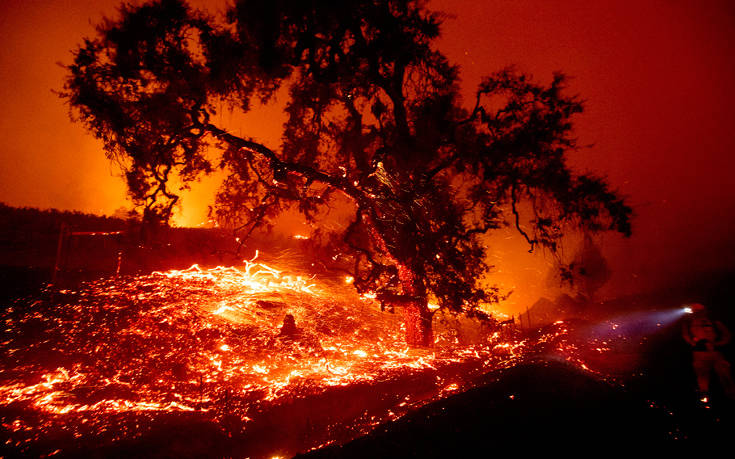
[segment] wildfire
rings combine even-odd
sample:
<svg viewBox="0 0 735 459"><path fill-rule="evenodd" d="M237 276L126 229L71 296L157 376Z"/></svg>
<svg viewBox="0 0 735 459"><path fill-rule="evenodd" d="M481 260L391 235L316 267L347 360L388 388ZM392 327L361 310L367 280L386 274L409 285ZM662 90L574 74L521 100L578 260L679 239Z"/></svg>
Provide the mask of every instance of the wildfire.
<svg viewBox="0 0 735 459"><path fill-rule="evenodd" d="M3 316L7 337L0 345L4 368L0 382L0 403L3 407L2 425L10 434L9 443L20 451L47 454L70 446L53 441L52 432L66 431L99 445L144 435L145 429L164 417L186 413L219 425L232 437L265 424L284 406L309 406L310 401L348 395L363 402L337 408L320 419L306 408L291 410L289 428L303 431L296 444L278 446L294 452L349 439L428 402L471 386L474 376L519 361L528 345L522 340L500 340L498 333L462 346L448 337L451 330L437 329L437 345L431 352L406 348L400 316L383 312L370 296L358 297L342 279L319 281L312 277L295 275L282 268L255 262L255 257L239 267L191 268L117 279L104 279L82 285L77 291L59 292L54 305L38 301L9 308ZM286 315L294 316L297 330L285 335L280 327ZM263 439L254 449L272 446ZM379 401L373 396L376 390L384 394Z"/></svg>

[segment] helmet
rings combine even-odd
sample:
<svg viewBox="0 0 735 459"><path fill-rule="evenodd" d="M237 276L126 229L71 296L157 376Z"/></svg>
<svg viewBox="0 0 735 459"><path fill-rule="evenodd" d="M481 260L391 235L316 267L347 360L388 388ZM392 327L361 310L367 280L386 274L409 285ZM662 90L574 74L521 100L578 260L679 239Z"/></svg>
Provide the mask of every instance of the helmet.
<svg viewBox="0 0 735 459"><path fill-rule="evenodd" d="M703 304L699 303L694 303L689 306L694 313L706 311L706 307Z"/></svg>

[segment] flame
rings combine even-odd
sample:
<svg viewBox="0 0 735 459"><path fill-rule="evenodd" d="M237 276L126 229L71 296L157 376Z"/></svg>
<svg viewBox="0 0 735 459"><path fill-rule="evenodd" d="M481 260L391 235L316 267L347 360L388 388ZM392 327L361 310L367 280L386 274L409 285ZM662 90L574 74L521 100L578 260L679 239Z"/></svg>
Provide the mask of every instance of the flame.
<svg viewBox="0 0 735 459"><path fill-rule="evenodd" d="M528 341L490 334L472 343L461 345L449 337L452 330L436 327L437 346L430 350L414 350L406 348L400 315L382 312L372 293L358 296L344 278L318 280L270 263L256 262L259 253L239 267L204 268L198 265L132 277L102 279L62 293L59 303L51 306L38 302L4 311L7 337L0 345L7 369L0 378L0 404L17 408L18 417L2 423L18 440L19 451L61 429L93 442L114 442L140 434L140 424L151 426L158 417L178 413L191 413L217 423L236 418L240 424L233 432L247 431L252 423L267 422L269 412L295 400L324 397L347 387L365 387L366 399L375 404L338 423L312 433L298 448L306 450L352 438L426 403L473 386L474 378L492 369L516 364L533 348ZM539 339L585 370L592 371L577 357L578 349L564 341L565 324L557 324L557 329ZM297 332L282 334L281 324L288 313L296 319ZM28 343L27 327L42 327L39 340ZM418 377L432 382L418 392L414 383ZM386 396L379 404L372 395L377 389ZM55 443L49 453L59 449Z"/></svg>

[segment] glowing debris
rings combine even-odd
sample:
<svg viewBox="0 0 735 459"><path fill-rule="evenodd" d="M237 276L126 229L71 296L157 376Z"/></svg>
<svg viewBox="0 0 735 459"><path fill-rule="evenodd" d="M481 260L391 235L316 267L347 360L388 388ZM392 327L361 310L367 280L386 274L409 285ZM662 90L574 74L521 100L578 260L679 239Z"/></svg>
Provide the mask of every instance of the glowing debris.
<svg viewBox="0 0 735 459"><path fill-rule="evenodd" d="M0 381L0 404L17 408L20 417L3 422L8 430L25 441L64 429L94 441L114 442L140 433L139 425L152 426L158 416L188 413L228 426L236 419L235 433L246 430L272 409L295 400L313 398L350 386L396 390L390 405L367 407L368 413L326 430L331 437L314 437L313 444L304 445L303 450L367 432L375 426L424 404L470 387L474 376L520 361L531 349L528 342L493 333L467 345L445 337L454 332L436 325L437 346L431 350L413 350L406 348L401 314L382 313L373 292L358 297L348 282L329 283L290 271L275 263L256 263L257 255L238 267L203 267L196 264L186 269L155 272L149 275L99 280L59 293L59 302L51 307L41 302L6 309L2 318L7 332L0 346L9 361ZM577 349L563 342L566 329L561 327L541 337L537 342L549 344L567 357L576 359ZM414 393L414 385L395 383L420 377L432 382L433 391ZM284 315L293 314L298 332L292 336L280 336ZM26 330L28 326L42 327L38 342L28 342ZM43 356L58 356L59 364Z"/></svg>

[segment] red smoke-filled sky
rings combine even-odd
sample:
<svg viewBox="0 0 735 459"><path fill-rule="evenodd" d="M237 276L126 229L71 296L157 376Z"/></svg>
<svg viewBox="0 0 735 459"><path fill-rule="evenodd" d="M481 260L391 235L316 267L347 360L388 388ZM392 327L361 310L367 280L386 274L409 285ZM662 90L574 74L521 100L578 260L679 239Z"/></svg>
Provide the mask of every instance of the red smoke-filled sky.
<svg viewBox="0 0 735 459"><path fill-rule="evenodd" d="M586 111L576 119L580 145L594 145L574 154L571 162L580 169L608 176L612 185L628 198L637 215L631 240L606 235L602 242L616 274L611 285L623 294L678 280L682 275L732 267L735 254L731 233L735 226L735 192L733 186L735 108L735 3L726 0L701 2L677 0L663 1L526 0L506 1L430 0L429 7L449 12L439 45L462 69L463 86L468 103L482 75L511 64L545 82L558 69L572 77L568 89L586 99ZM4 0L0 5L0 199L9 205L67 209L109 214L126 203L124 185L97 142L78 124L72 122L62 101L51 92L62 88L64 71L56 62L70 63L71 51L104 15L114 15L117 0ZM240 128L271 143L278 138L279 118L273 109L240 123ZM177 223L195 225L203 220L212 183L196 196L187 196ZM529 272L516 275L511 283L538 282L540 267L524 268L525 259L516 257L517 270ZM193 4L207 7L212 13L223 10L223 2L199 0ZM511 249L502 247L497 251L502 254Z"/></svg>

